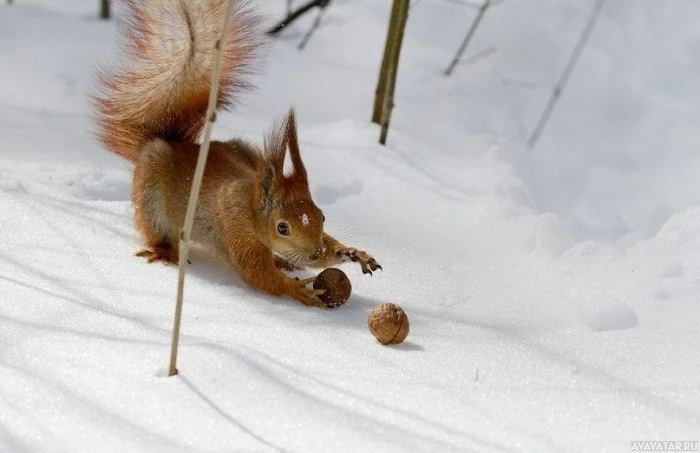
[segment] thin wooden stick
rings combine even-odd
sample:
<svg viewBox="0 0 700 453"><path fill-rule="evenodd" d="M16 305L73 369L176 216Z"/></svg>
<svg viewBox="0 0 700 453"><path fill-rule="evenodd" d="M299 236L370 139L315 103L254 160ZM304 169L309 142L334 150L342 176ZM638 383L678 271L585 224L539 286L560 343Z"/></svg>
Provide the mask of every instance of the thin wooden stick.
<svg viewBox="0 0 700 453"><path fill-rule="evenodd" d="M216 54L212 76L203 141L201 143L188 203L184 225L180 235L179 260L179 269L176 304L168 376L175 376L178 372L176 366L178 349L183 300L184 282L190 247L191 236L196 208L198 200L211 138L211 133L216 117L216 111L221 69L221 61L225 45L229 20L233 6L233 1L229 0L227 12L223 20L221 35L215 46Z"/></svg>
<svg viewBox="0 0 700 453"><path fill-rule="evenodd" d="M579 57L583 50L591 33L601 9L605 0L598 0L594 6L588 21L557 84L553 90L549 100L539 120L528 141L528 146L531 148L536 144L544 129L558 100L561 96Z"/></svg>

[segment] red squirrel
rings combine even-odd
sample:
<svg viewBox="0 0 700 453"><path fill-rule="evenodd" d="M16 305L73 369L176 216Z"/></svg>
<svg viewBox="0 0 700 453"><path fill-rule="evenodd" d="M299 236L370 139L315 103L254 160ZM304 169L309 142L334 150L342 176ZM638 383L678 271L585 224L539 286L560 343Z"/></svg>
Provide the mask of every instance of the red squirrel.
<svg viewBox="0 0 700 453"><path fill-rule="evenodd" d="M178 244L199 149L198 142L205 122L211 78L222 19L229 9L227 0L125 0L121 30L125 56L121 67L98 71L100 90L94 97L98 138L109 150L134 163L132 194L136 226L145 243L145 248L136 254L150 262L178 263ZM284 121L276 123L261 147L238 139L211 143L191 238L213 252L222 254L234 270L251 286L276 296L288 296L308 305L326 307L316 297L320 292L308 286L314 279L293 279L281 271L308 267L323 268L349 260L359 263L363 272L370 274L381 267L369 253L342 244L324 232L324 215L312 200L306 171L300 154L294 110L290 109ZM257 54L257 44L265 38L256 32L258 20L255 11L242 1L234 0L221 65L222 70L218 100L218 109L231 108L235 95L249 86L244 79ZM292 165L291 174L285 175L284 166L287 151Z"/></svg>

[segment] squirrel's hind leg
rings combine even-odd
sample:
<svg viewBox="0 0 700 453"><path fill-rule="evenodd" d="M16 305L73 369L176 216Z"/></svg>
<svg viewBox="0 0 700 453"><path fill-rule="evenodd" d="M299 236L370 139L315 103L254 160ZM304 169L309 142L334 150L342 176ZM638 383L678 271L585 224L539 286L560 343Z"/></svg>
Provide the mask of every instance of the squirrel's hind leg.
<svg viewBox="0 0 700 453"><path fill-rule="evenodd" d="M163 140L155 139L145 144L134 169L132 198L135 210L135 223L145 242L146 249L137 252L137 256L146 258L149 263L156 261L177 264L179 259L179 252L177 230L168 214L166 203L168 180L171 176L172 154L172 149L168 143Z"/></svg>
<svg viewBox="0 0 700 453"><path fill-rule="evenodd" d="M148 263L156 261L162 261L166 264L178 264L179 256L178 245L162 242L151 245L149 243L148 248L137 251L136 256L146 258Z"/></svg>

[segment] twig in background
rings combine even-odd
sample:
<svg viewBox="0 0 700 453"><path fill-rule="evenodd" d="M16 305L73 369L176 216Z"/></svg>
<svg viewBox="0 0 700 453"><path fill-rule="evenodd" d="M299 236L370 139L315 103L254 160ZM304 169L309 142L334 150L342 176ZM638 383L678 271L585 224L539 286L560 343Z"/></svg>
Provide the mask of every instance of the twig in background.
<svg viewBox="0 0 700 453"><path fill-rule="evenodd" d="M299 50L303 50L308 42L312 35L319 26L322 18L327 8L330 3L330 0L320 7L317 15L312 25L302 39L298 47Z"/></svg>
<svg viewBox="0 0 700 453"><path fill-rule="evenodd" d="M479 9L477 14L472 22L467 34L447 69L444 74L447 76L451 75L455 67L460 60L469 43L473 37L477 28L483 17L487 9L491 6L492 2L491 0L484 0L484 2Z"/></svg>
<svg viewBox="0 0 700 453"><path fill-rule="evenodd" d="M472 64L476 62L489 56L498 51L498 46L494 45L483 50L467 58L460 59L458 63L466 65Z"/></svg>
<svg viewBox="0 0 700 453"><path fill-rule="evenodd" d="M470 1L462 0L446 0L448 1L455 4L475 9L480 9L483 5L483 3L475 3ZM495 0L491 1L491 7L495 6L505 1L506 0Z"/></svg>
<svg viewBox="0 0 700 453"><path fill-rule="evenodd" d="M540 88L536 83L523 80L515 78L507 77L503 77L501 81L503 85L532 90L536 90Z"/></svg>
<svg viewBox="0 0 700 453"><path fill-rule="evenodd" d="M392 9L390 15L390 21L381 65L377 85L375 91L375 99L373 108L372 121L378 125L382 125L382 116L384 109L385 93L386 93L388 77L387 76L389 65L398 65L397 61L399 57L399 53L392 54L391 40L396 34L396 28L399 22L393 19L399 13L397 9L401 6L395 1L392 4Z"/></svg>
<svg viewBox="0 0 700 453"><path fill-rule="evenodd" d="M391 47L389 44L391 37L394 36L396 23L393 18L396 13L397 3L393 1L390 21L381 65L376 89L375 90L375 98L372 117L372 123L381 124L386 87L388 67L391 59Z"/></svg>
<svg viewBox="0 0 700 453"><path fill-rule="evenodd" d="M296 10L290 13L281 21L274 26L269 30L267 32L268 35L276 35L281 32L284 28L310 10L315 7L326 7L330 0L310 0L310 1Z"/></svg>
<svg viewBox="0 0 700 453"><path fill-rule="evenodd" d="M588 21L557 84L553 90L549 100L539 120L528 141L528 146L533 147L539 139L558 100L561 96L579 57L582 52L596 22L605 0L597 0L594 6Z"/></svg>
<svg viewBox="0 0 700 453"><path fill-rule="evenodd" d="M216 108L220 82L221 62L227 34L229 20L233 6L233 0L228 0L228 9L223 21L220 38L215 44L216 56L213 68L203 140L201 144L194 174L183 228L180 234L179 255L179 270L175 313L168 376L174 376L178 372L176 366L183 301L184 283L187 262L190 248L191 236L194 220L194 216L197 204L210 144L212 128L216 118Z"/></svg>
<svg viewBox="0 0 700 453"><path fill-rule="evenodd" d="M292 10L292 0L287 0L287 10L286 12L288 16L291 14Z"/></svg>
<svg viewBox="0 0 700 453"><path fill-rule="evenodd" d="M108 19L111 17L110 4L110 0L101 0L100 3L100 18L103 19Z"/></svg>
<svg viewBox="0 0 700 453"><path fill-rule="evenodd" d="M387 66L385 75L386 79L385 88L383 95L381 115L381 130L379 143L385 146L391 114L394 106L394 93L398 69L398 65L402 42L409 9L409 0L394 0L394 6L392 10L391 22L395 22L393 28L390 24L389 30L394 32L388 36L386 46L390 50L384 54L389 56L389 62Z"/></svg>

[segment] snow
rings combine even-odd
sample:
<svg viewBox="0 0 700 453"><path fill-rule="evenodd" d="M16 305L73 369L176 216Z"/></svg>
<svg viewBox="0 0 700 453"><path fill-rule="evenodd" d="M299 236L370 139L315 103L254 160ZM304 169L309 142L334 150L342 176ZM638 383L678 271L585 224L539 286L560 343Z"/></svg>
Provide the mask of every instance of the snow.
<svg viewBox="0 0 700 453"><path fill-rule="evenodd" d="M96 21L96 1L17 0L13 6L0 5L0 302L0 452L293 451L629 451L632 441L693 441L700 435L700 212L697 146L700 142L700 68L698 64L700 3L621 0L606 3L589 43L540 142L531 150L524 145L587 19L592 2L577 0L503 2L488 11L467 55L495 49L482 58L460 65L449 79L441 75L476 10L445 0L415 1L405 38L388 147L377 145L378 127L368 123L390 2L334 2L303 53L295 48L313 17L291 27L270 47L262 73L235 113L219 116L214 136L256 139L292 104L297 108L301 146L315 199L326 216L326 229L349 245L370 251L385 269L368 278L352 262L342 266L353 282L353 295L342 308L322 311L252 291L219 260L196 249L188 272L177 378L166 378L178 270L133 257L140 245L132 220L129 165L104 151L93 139L88 99L96 66L114 56L114 24ZM404 344L382 347L367 330L366 315L381 302L398 303L410 317L411 331ZM284 1L265 2L274 20L283 13Z"/></svg>

